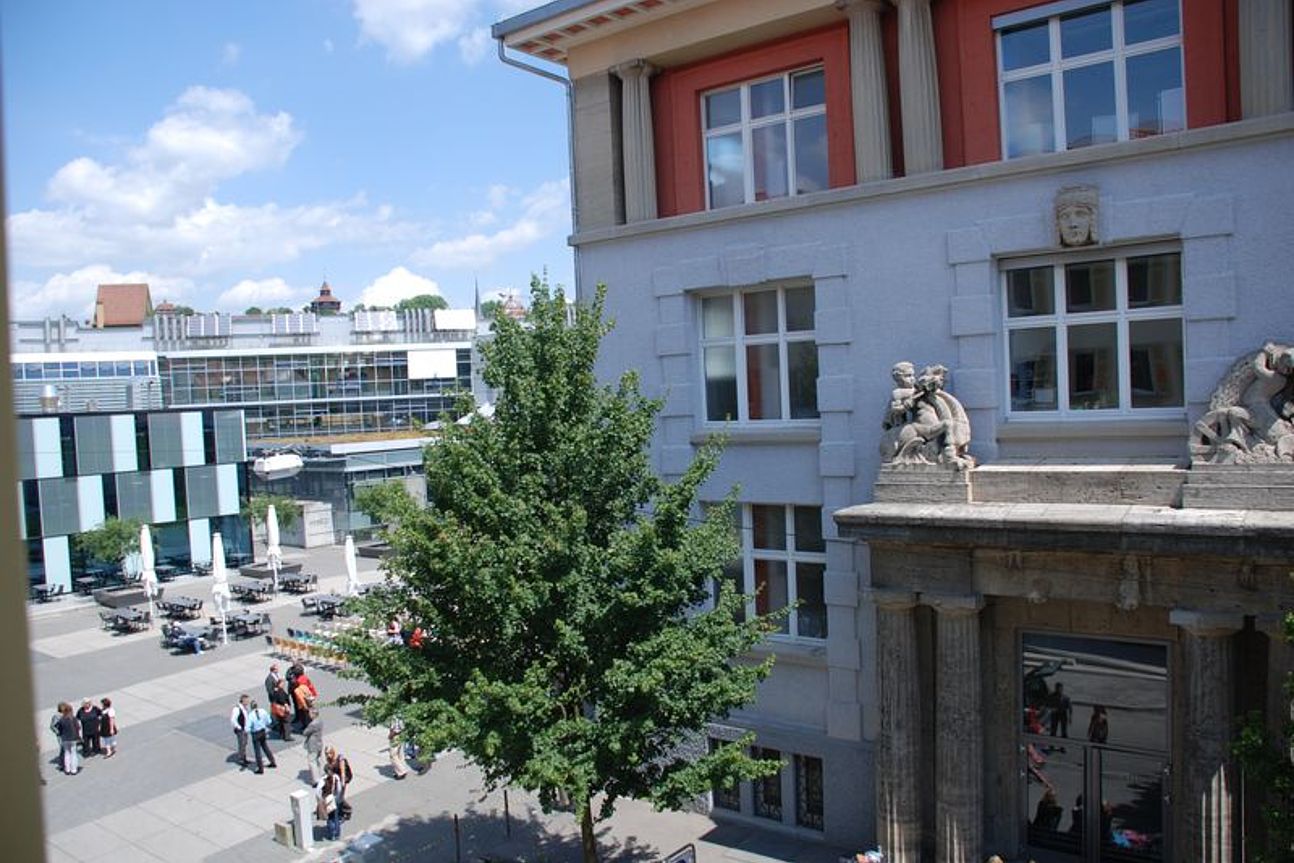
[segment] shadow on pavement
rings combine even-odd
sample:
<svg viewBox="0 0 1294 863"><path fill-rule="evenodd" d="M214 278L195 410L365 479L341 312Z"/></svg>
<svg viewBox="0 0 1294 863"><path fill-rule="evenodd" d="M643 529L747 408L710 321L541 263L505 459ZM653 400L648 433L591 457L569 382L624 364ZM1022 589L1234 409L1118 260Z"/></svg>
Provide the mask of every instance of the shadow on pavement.
<svg viewBox="0 0 1294 863"><path fill-rule="evenodd" d="M470 810L458 816L456 843L454 816L450 813L402 818L386 827L372 828L368 831L382 838L382 842L363 859L370 861L439 861L469 863L580 863L582 859L578 830L569 822L564 828L541 820L533 813L511 817L510 833L503 817L495 811L485 812ZM660 860L665 852L632 836L622 840L609 838L609 827L599 830L599 858L602 863L653 863ZM355 841L356 836L343 836L343 841Z"/></svg>

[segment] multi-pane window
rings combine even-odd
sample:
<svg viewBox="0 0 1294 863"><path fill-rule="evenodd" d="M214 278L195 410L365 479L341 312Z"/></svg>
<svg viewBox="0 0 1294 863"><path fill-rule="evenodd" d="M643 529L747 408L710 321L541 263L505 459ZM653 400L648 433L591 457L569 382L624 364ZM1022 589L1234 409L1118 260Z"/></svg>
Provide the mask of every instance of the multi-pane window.
<svg viewBox="0 0 1294 863"><path fill-rule="evenodd" d="M1013 263L1003 274L1006 344L1009 367L1009 404L1011 413L1051 412L1069 416L1084 413L1126 414L1153 411L1176 414L1183 408L1183 338L1181 260L1179 251L1155 250L1123 256L1090 256L1051 261Z"/></svg>
<svg viewBox="0 0 1294 863"><path fill-rule="evenodd" d="M712 802L714 807L737 812L741 812L741 801L740 784L734 781L730 786L715 785L712 790ZM722 745L731 745L709 737L709 751L714 754Z"/></svg>
<svg viewBox="0 0 1294 863"><path fill-rule="evenodd" d="M706 93L702 95L707 207L713 209L816 191L828 188L827 125L824 70L820 67L780 75Z"/></svg>
<svg viewBox="0 0 1294 863"><path fill-rule="evenodd" d="M798 826L819 830L824 830L823 779L823 761L818 757L796 754L793 759L796 799L796 822Z"/></svg>
<svg viewBox="0 0 1294 863"><path fill-rule="evenodd" d="M826 557L822 532L820 507L786 505L752 504L741 507L742 559L724 569L724 578L731 578L748 600L748 608L760 614L767 614L791 606L796 606L780 623L782 633L793 637L819 639L827 638L827 621L823 587Z"/></svg>
<svg viewBox="0 0 1294 863"><path fill-rule="evenodd" d="M813 420L818 418L817 384L818 366L814 329L815 298L812 286L755 289L702 297L700 301L705 410L707 422Z"/></svg>
<svg viewBox="0 0 1294 863"><path fill-rule="evenodd" d="M1119 0L1106 4L1070 4L1072 11L1050 17L1030 19L1028 11L1002 16L994 22L998 30L999 91L1004 152L1007 158L1063 150L1181 130L1186 127L1179 0Z"/></svg>
<svg viewBox="0 0 1294 863"><path fill-rule="evenodd" d="M759 817L778 821L782 821L782 804L781 769L774 774L756 779L752 782L754 814ZM751 757L761 760L781 760L781 754L778 750L752 746Z"/></svg>

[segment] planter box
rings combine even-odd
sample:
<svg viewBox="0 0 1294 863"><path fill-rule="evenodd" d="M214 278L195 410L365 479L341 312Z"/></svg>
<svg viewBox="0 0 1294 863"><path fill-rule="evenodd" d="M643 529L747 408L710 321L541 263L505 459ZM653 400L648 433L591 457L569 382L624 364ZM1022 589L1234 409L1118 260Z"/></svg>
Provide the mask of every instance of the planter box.
<svg viewBox="0 0 1294 863"><path fill-rule="evenodd" d="M142 586L132 585L95 589L92 594L96 602L104 606L112 608L118 608L148 603L148 596ZM155 599L160 599L163 593L163 588L159 587Z"/></svg>

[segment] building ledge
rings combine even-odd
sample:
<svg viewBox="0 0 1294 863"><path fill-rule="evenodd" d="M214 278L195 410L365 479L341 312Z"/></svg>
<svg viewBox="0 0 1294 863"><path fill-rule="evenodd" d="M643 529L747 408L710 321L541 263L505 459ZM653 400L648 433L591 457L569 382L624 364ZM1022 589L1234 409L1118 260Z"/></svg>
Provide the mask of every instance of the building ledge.
<svg viewBox="0 0 1294 863"><path fill-rule="evenodd" d="M1294 133L1294 111L1275 115L1193 129L1158 136L1029 157L976 164L958 168L877 181L815 193L711 211L694 212L658 219L578 232L567 238L570 244L577 247L630 238L699 228L814 210L825 206L842 205L943 191L1012 179L1068 172L1076 168L1162 156L1166 154L1284 136Z"/></svg>

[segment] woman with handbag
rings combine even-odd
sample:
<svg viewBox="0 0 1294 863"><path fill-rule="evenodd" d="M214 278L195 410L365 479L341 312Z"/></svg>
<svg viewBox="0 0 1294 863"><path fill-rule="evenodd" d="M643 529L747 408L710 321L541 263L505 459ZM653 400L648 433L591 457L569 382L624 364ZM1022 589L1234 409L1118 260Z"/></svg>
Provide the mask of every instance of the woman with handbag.
<svg viewBox="0 0 1294 863"><path fill-rule="evenodd" d="M116 740L118 732L115 709L112 705L111 699L107 697L101 698L100 731L105 757L111 757L115 755L117 750L117 744Z"/></svg>
<svg viewBox="0 0 1294 863"><path fill-rule="evenodd" d="M340 810L336 794L338 778L333 772L326 772L317 787L317 818L326 822L325 835L326 840L336 840L340 838L341 823Z"/></svg>
<svg viewBox="0 0 1294 863"><path fill-rule="evenodd" d="M292 741L290 722L292 715L291 702L284 681L278 680L270 696L270 711L274 726L283 741Z"/></svg>

